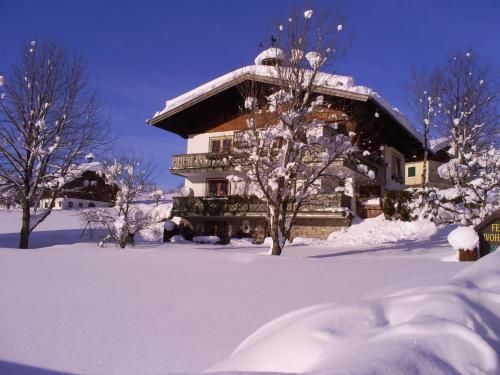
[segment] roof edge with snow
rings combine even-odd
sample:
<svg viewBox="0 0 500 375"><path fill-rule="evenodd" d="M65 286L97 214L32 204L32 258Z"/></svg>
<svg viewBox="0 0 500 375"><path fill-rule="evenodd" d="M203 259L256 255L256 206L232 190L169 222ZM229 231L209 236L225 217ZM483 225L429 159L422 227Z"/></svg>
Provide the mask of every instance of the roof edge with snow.
<svg viewBox="0 0 500 375"><path fill-rule="evenodd" d="M196 88L174 98L166 101L165 108L155 113L152 119L147 120L148 124L155 125L171 116L229 88L247 80L253 80L272 84L277 82L277 78L273 72L274 67L262 65L251 65L240 68L208 82ZM362 101L366 101L371 99L380 107L411 133L418 140L423 143L423 137L416 129L405 115L396 108L392 107L385 99L376 92L369 88L364 86L355 86L353 77L336 75L324 72L318 72L317 76L318 82L315 91L319 93Z"/></svg>

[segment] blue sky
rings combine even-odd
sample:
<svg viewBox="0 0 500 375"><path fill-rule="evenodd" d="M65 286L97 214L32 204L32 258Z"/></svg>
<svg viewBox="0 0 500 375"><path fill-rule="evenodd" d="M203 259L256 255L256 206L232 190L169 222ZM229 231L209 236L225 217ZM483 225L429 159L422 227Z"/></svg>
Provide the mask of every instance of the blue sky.
<svg viewBox="0 0 500 375"><path fill-rule="evenodd" d="M182 180L168 172L172 154L185 152L185 141L180 137L146 125L145 120L164 106L164 101L241 66L251 64L259 50L259 42L268 40L274 20L285 19L291 7L303 4L296 1L247 0L173 1L13 0L0 0L0 75L5 74L9 66L17 60L25 43L34 39L48 38L61 42L87 59L90 71L112 116L112 126L120 147L133 147L146 157L154 159L158 167L158 183L163 186L176 187ZM407 111L401 88L413 67L431 68L441 62L446 52L453 48L465 49L470 46L485 59L497 65L500 59L500 1L486 0L466 1L458 0L450 1L343 0L323 3L347 17L349 28L355 35L351 51L338 67L337 73L354 76L357 83L371 87L380 93L395 106Z"/></svg>

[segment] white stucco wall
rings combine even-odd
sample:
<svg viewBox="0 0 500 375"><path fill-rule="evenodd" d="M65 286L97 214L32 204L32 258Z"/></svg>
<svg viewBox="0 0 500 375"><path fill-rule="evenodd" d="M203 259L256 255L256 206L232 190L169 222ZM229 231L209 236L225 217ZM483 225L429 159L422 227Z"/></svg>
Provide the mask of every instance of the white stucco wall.
<svg viewBox="0 0 500 375"><path fill-rule="evenodd" d="M405 188L404 181L400 183L392 179L392 161L393 163L392 156L394 155L400 158L401 162L401 168L402 168L400 172L404 179L405 176L405 160L404 155L394 148L386 145L385 148L385 161L387 162L386 175L386 179L387 183L385 188L388 190L401 190Z"/></svg>
<svg viewBox="0 0 500 375"><path fill-rule="evenodd" d="M234 133L234 131L226 131L222 132L205 133L193 135L189 135L187 141L187 154L196 153L204 153L209 152L209 139L213 137L232 136Z"/></svg>
<svg viewBox="0 0 500 375"><path fill-rule="evenodd" d="M204 175L197 175L199 176L194 176L186 177L185 179L184 186L191 189L193 192L193 196L197 196L201 197L206 195L206 176Z"/></svg>
<svg viewBox="0 0 500 375"><path fill-rule="evenodd" d="M95 207L110 207L110 202L95 201L82 199L70 198L56 198L53 209L84 209L89 208L89 203L93 203ZM50 199L41 199L39 207L42 208L46 208L46 205L50 204ZM69 207L69 202L73 202L73 207ZM84 206L80 208L80 202Z"/></svg>

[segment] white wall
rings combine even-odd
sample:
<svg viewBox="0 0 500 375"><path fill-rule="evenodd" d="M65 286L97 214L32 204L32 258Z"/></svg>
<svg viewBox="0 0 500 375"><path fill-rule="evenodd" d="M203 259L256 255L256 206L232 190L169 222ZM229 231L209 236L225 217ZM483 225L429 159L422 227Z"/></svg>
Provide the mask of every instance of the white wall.
<svg viewBox="0 0 500 375"><path fill-rule="evenodd" d="M230 136L234 135L234 131L226 131L222 132L205 133L193 135L189 135L187 141L187 154L196 153L204 153L209 152L209 139L213 137Z"/></svg>
<svg viewBox="0 0 500 375"><path fill-rule="evenodd" d="M89 208L89 203L93 203L97 207L110 207L110 202L95 201L82 199L70 198L56 198L53 209L83 209ZM44 208L46 204L50 204L50 199L41 199L39 207ZM73 202L73 207L71 208L69 206L69 202ZM82 202L83 207L78 206Z"/></svg>
<svg viewBox="0 0 500 375"><path fill-rule="evenodd" d="M394 148L386 145L385 148L385 161L387 162L386 175L386 179L387 183L385 188L388 190L401 190L405 188L404 181L400 183L392 179L392 156L394 155L400 158L401 162L401 166L402 170L400 172L403 178L405 177L405 160L404 155Z"/></svg>
<svg viewBox="0 0 500 375"><path fill-rule="evenodd" d="M193 196L201 197L206 195L206 176L204 175L197 175L199 176L194 176L186 177L185 180L184 186L190 188L193 192Z"/></svg>

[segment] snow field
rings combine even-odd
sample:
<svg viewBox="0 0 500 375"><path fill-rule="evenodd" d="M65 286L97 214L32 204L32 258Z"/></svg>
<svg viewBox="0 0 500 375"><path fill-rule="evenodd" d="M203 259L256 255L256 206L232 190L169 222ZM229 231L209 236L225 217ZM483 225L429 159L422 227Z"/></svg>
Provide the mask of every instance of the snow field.
<svg viewBox="0 0 500 375"><path fill-rule="evenodd" d="M241 343L229 358L210 368L209 371L263 371L295 373L312 372L335 374L456 374L498 374L500 370L500 253L493 253L474 264L447 282L409 289L378 299L345 304L328 304L309 307L286 314L263 326Z"/></svg>

